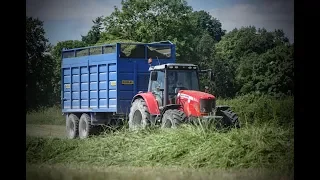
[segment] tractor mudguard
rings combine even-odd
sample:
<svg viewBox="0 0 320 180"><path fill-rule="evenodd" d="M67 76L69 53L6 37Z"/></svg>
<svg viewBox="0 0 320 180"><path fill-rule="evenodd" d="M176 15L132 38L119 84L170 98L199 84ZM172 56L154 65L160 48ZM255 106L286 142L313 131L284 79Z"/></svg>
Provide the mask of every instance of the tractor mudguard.
<svg viewBox="0 0 320 180"><path fill-rule="evenodd" d="M183 107L179 104L169 104L165 106L160 109L161 111L161 116L166 110L171 109L180 109L178 108Z"/></svg>
<svg viewBox="0 0 320 180"><path fill-rule="evenodd" d="M217 112L220 111L224 111L230 108L230 106L226 105L218 105L220 106L216 106L216 110Z"/></svg>
<svg viewBox="0 0 320 180"><path fill-rule="evenodd" d="M162 119L163 114L169 109L180 109L182 106L179 104L169 104L160 108L160 116L156 117L159 119Z"/></svg>
<svg viewBox="0 0 320 180"><path fill-rule="evenodd" d="M140 93L135 95L132 100L131 105L136 99L140 98L144 99L145 103L146 102L148 110L151 115L160 115L160 112L158 104L155 97L154 96L151 92L146 92L148 93Z"/></svg>

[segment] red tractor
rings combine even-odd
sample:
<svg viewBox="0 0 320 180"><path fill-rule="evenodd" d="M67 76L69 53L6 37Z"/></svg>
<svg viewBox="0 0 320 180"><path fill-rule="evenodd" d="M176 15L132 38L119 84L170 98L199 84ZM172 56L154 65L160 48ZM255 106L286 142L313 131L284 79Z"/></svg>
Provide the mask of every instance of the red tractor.
<svg viewBox="0 0 320 180"><path fill-rule="evenodd" d="M149 126L160 124L161 128L176 128L179 124L189 122L199 118L202 119L211 119L220 120L224 126L229 126L240 127L238 117L234 112L232 112L229 106L216 106L216 97L206 92L200 92L199 77L199 73L203 72L207 72L210 79L213 81L213 74L211 70L200 71L197 65L191 64L168 63L168 64L157 65L149 68L150 74L148 89L148 92L140 92L133 97L129 115L129 129L133 130L144 129ZM149 64L151 64L151 60L149 60Z"/></svg>

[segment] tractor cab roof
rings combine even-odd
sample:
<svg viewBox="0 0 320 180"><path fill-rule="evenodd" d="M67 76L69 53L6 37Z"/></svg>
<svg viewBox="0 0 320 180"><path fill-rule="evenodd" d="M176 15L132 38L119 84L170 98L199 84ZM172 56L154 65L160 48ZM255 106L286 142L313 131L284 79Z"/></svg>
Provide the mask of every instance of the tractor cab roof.
<svg viewBox="0 0 320 180"><path fill-rule="evenodd" d="M166 63L168 64L164 64L153 66L152 65L149 69L149 71L156 70L172 69L181 70L189 70L194 69L195 71L198 67L197 65L193 64L177 63Z"/></svg>

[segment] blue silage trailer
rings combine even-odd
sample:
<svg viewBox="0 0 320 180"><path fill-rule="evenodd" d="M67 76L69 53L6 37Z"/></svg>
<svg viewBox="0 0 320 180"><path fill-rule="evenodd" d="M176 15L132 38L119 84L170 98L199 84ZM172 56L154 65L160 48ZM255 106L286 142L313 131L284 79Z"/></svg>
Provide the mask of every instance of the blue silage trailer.
<svg viewBox="0 0 320 180"><path fill-rule="evenodd" d="M66 124L67 136L72 139L77 137L86 138L93 127L97 127L100 125L120 125L129 113L132 99L139 91L147 91L150 77L148 59L153 58L152 65L171 63L176 63L175 52L175 45L168 41L163 42L149 43L120 43L72 49L62 49L62 55L61 78L61 89L62 111L66 118Z"/></svg>

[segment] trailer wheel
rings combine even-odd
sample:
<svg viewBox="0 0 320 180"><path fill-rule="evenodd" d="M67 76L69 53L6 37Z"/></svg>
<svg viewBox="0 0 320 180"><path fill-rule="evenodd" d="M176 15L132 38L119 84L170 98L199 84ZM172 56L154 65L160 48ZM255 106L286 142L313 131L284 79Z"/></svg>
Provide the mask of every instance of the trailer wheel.
<svg viewBox="0 0 320 180"><path fill-rule="evenodd" d="M131 130L135 130L144 129L150 125L150 121L149 120L150 114L148 110L148 108L144 100L140 98L138 99L136 99L132 104L129 115L129 122L128 122L130 131Z"/></svg>
<svg viewBox="0 0 320 180"><path fill-rule="evenodd" d="M91 119L89 115L85 113L83 113L80 118L79 125L79 135L80 139L84 139L88 137L91 133L92 130Z"/></svg>
<svg viewBox="0 0 320 180"><path fill-rule="evenodd" d="M67 138L70 139L75 139L78 135L78 129L79 119L76 115L72 114L69 114L66 119L66 130Z"/></svg>
<svg viewBox="0 0 320 180"><path fill-rule="evenodd" d="M175 129L176 128L182 123L186 121L186 116L184 112L177 109L170 109L166 111L165 111L164 115L163 113L161 128L171 128Z"/></svg>

